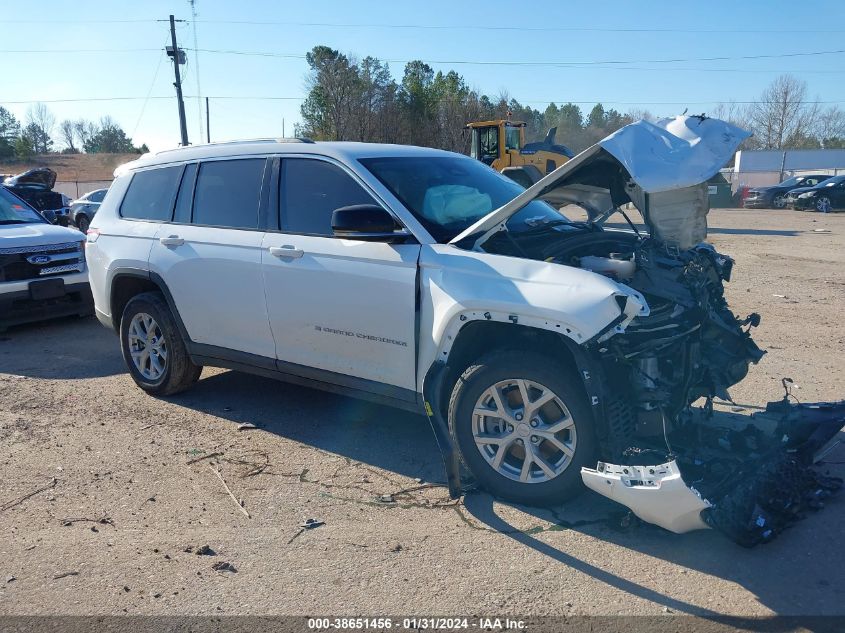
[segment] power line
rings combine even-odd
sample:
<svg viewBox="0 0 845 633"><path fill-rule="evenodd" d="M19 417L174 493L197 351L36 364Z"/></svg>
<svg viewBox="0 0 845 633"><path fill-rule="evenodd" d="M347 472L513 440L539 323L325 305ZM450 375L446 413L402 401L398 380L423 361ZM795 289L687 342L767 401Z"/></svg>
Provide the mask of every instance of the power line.
<svg viewBox="0 0 845 633"><path fill-rule="evenodd" d="M841 54L845 53L845 48L835 50L738 56L721 56L694 58L677 58L641 60L600 60L578 61L498 61L468 60L384 59L380 61L391 63L408 63L412 61L422 61L426 63L445 65L480 65L484 66L493 65L555 67L573 67L603 65L625 65L635 63L678 63L687 62L773 59ZM298 59L305 59L305 55L278 53L270 51L247 51L228 49L206 49L185 49L206 53L272 57Z"/></svg>
<svg viewBox="0 0 845 633"><path fill-rule="evenodd" d="M564 104L587 105L599 103L621 105L704 105L725 103L719 100L696 101L692 100L680 101L627 101L600 99L582 100L559 99L523 99L518 102L524 104ZM174 96L123 96L121 97L96 97L48 99L12 100L0 100L0 104L56 103L126 101L152 99L172 99ZM303 101L306 97L301 96L237 95L207 95L210 99L223 100L292 101ZM798 102L788 102L784 105L793 105L801 103L827 105L845 103L845 100L809 100ZM731 104L743 105L756 104L779 104L784 103L779 101L762 101L758 100L744 101L732 101ZM187 99L196 99L199 95L183 95ZM450 99L442 99L438 101L447 101Z"/></svg>
<svg viewBox="0 0 845 633"><path fill-rule="evenodd" d="M155 69L151 83L143 103L137 120L130 138L134 137L140 124L148 103L158 75L162 62L166 57L164 49L159 57L158 63Z"/></svg>
<svg viewBox="0 0 845 633"><path fill-rule="evenodd" d="M51 20L47 19L29 20L11 20L3 19L4 24L69 24L108 24L131 23L153 23L162 21L155 19L94 19L74 20L70 19L66 20Z"/></svg>
<svg viewBox="0 0 845 633"><path fill-rule="evenodd" d="M151 99L173 99L172 95L168 96L136 96L114 97L99 97L77 98L41 99L19 100L6 100L0 101L0 103L11 104L51 103L82 102L92 102L125 101Z"/></svg>
<svg viewBox="0 0 845 633"><path fill-rule="evenodd" d="M651 33L719 34L723 33L794 34L845 33L845 30L820 28L810 29L752 29L748 28L728 29L657 28L649 27L544 27L461 24L452 25L418 24L353 23L309 22L254 20L192 20L196 23L231 25L260 26L283 26L333 28L364 28L387 29L503 31L524 32ZM150 24L165 21L151 18L131 19L67 19L59 20L41 19L3 20L4 24L32 24L43 25L47 24L70 25L99 24ZM184 23L193 22L190 20L176 20Z"/></svg>
<svg viewBox="0 0 845 633"><path fill-rule="evenodd" d="M665 58L661 59L562 61L472 60L386 59L380 61L391 63L407 63L413 61L444 65L497 65L520 66L559 67L604 66L617 65L629 68L628 64L643 63L672 63L774 59L845 54L845 49L832 50L736 56L719 56L692 58ZM12 49L0 50L0 54L46 54L59 53L63 54L74 53L128 53L157 51L161 49L150 48L102 49ZM291 59L305 59L307 55L301 54L280 53L271 51L248 51L231 49L183 48L183 50L216 54L224 54L248 56L258 56ZM721 69L711 69L716 72Z"/></svg>
<svg viewBox="0 0 845 633"><path fill-rule="evenodd" d="M101 48L99 49L16 49L0 50L0 54L52 54L59 53L63 54L74 53L127 53L144 52L159 51L162 49L156 48L147 48L107 49Z"/></svg>
<svg viewBox="0 0 845 633"><path fill-rule="evenodd" d="M784 33L788 34L803 33L844 33L842 29L820 29L806 30L784 29L764 29L757 30L745 28L739 29L691 29L669 28L646 28L624 27L620 28L600 27L541 27L481 25L462 24L458 25L408 24L350 23L270 21L262 20L196 20L200 23L234 25L318 27L323 28L375 28L398 29L439 30L514 31L519 32L597 32L620 33L698 33L707 34L730 33Z"/></svg>

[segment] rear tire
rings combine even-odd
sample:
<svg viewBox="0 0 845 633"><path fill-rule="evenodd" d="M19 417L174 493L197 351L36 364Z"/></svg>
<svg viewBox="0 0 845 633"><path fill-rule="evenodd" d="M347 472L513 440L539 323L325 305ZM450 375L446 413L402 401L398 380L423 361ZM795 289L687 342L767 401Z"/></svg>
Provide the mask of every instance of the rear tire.
<svg viewBox="0 0 845 633"><path fill-rule="evenodd" d="M537 506L559 504L579 494L584 488L580 474L581 466L595 466L596 444L592 414L579 380L572 372L537 352L499 351L485 355L465 370L455 385L449 402L448 419L451 434L460 451L463 461L483 487L496 496L518 503ZM525 394L529 404L525 407Z"/></svg>
<svg viewBox="0 0 845 633"><path fill-rule="evenodd" d="M124 360L134 381L140 388L153 395L165 396L181 392L191 387L199 378L202 368L191 361L175 319L162 295L157 292L146 292L135 296L127 304L121 317L120 328L121 349Z"/></svg>

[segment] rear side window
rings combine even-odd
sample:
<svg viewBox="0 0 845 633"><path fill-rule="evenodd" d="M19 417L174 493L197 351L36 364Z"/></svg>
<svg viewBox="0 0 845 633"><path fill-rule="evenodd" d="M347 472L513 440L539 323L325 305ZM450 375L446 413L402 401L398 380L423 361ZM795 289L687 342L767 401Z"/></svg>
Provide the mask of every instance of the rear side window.
<svg viewBox="0 0 845 633"><path fill-rule="evenodd" d="M182 165L148 170L135 173L120 207L120 215L125 218L159 221L169 221L172 215L173 205L182 170Z"/></svg>
<svg viewBox="0 0 845 633"><path fill-rule="evenodd" d="M340 168L328 162L312 159L284 159L282 163L282 177L280 181L281 227L283 231L307 234L332 236L331 222L332 212L337 208L360 204L375 204L374 200L353 178Z"/></svg>
<svg viewBox="0 0 845 633"><path fill-rule="evenodd" d="M108 190L101 190L93 193L87 198L91 202L98 202L96 203L102 202Z"/></svg>
<svg viewBox="0 0 845 633"><path fill-rule="evenodd" d="M266 160L262 158L206 162L201 164L197 177L193 208L193 224L235 228L254 229L258 227L259 202L264 171Z"/></svg>

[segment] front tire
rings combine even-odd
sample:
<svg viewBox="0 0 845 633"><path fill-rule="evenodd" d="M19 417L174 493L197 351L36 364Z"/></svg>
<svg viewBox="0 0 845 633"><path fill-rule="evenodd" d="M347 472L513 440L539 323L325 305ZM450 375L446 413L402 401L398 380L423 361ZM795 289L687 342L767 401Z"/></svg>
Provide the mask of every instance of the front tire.
<svg viewBox="0 0 845 633"><path fill-rule="evenodd" d="M513 502L537 506L558 504L575 496L584 489L580 474L581 466L595 466L596 445L592 415L578 378L546 356L532 352L502 351L486 355L465 370L454 387L449 404L448 419L450 430L465 463L482 486L494 495Z"/></svg>
<svg viewBox="0 0 845 633"><path fill-rule="evenodd" d="M148 393L161 396L176 394L189 388L198 380L202 368L191 361L175 320L163 296L157 292L145 292L134 297L126 304L120 323L121 350L124 360L135 383Z"/></svg>
<svg viewBox="0 0 845 633"><path fill-rule="evenodd" d="M775 209L781 209L785 208L786 204L786 197L780 194L776 194L773 199L773 205Z"/></svg>
<svg viewBox="0 0 845 633"><path fill-rule="evenodd" d="M79 215L75 220L76 227L83 233L87 233L90 223L89 219L84 215Z"/></svg>
<svg viewBox="0 0 845 633"><path fill-rule="evenodd" d="M829 213L832 209L832 205L830 199L826 197L820 197L816 202L816 207L817 211L824 213Z"/></svg>

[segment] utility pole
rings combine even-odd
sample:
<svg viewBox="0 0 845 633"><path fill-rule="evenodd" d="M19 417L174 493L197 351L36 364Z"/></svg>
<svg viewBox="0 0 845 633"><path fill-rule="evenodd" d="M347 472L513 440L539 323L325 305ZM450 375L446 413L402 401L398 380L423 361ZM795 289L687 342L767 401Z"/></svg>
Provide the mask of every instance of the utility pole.
<svg viewBox="0 0 845 633"><path fill-rule="evenodd" d="M175 20L172 14L169 18L171 34L172 50L167 50L168 56L173 56L175 76L175 81L174 85L176 89L180 123L181 141L182 146L188 146L188 139L185 112L182 91L179 65L185 62L185 56L184 51L178 48L177 43L175 29Z"/></svg>
<svg viewBox="0 0 845 633"><path fill-rule="evenodd" d="M191 22L193 34L193 45L194 53L192 61L196 75L197 93L197 111L199 126L199 137L201 141L203 135L202 124L202 116L201 93L200 81L199 58L197 38L197 23L196 0L188 0L191 8L192 19Z"/></svg>
<svg viewBox="0 0 845 633"><path fill-rule="evenodd" d="M210 126L209 103L209 97L205 97L206 113L206 124L207 142L211 144L210 133Z"/></svg>

